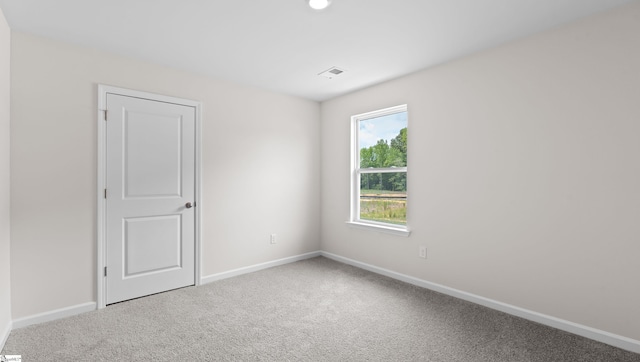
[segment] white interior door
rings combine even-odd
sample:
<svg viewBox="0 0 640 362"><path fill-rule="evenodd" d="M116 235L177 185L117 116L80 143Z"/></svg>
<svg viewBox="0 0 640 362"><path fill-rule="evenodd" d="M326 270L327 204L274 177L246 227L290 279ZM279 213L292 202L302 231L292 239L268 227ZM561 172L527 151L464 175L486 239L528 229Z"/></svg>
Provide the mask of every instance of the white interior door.
<svg viewBox="0 0 640 362"><path fill-rule="evenodd" d="M115 94L107 94L106 149L106 303L108 304L194 284L195 276L195 145L195 107Z"/></svg>

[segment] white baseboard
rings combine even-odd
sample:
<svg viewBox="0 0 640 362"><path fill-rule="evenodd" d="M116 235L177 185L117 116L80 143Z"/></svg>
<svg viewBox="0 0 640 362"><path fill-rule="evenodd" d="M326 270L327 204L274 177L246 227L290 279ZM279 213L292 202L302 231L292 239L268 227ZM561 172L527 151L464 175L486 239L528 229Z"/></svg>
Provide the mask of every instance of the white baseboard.
<svg viewBox="0 0 640 362"><path fill-rule="evenodd" d="M320 251L316 251L299 255L276 260L254 265L214 274L200 278L200 285L202 285L220 280L254 272L265 269L290 263L315 257L322 255Z"/></svg>
<svg viewBox="0 0 640 362"><path fill-rule="evenodd" d="M9 322L4 328L4 330L0 331L0 352L2 351L9 336L11 331L12 331L12 323L10 320Z"/></svg>
<svg viewBox="0 0 640 362"><path fill-rule="evenodd" d="M640 341L564 320L504 303L459 290L406 275L327 252L321 251L321 255L330 259L350 265L408 283L487 307L545 325L571 333L597 341L636 353L640 353Z"/></svg>
<svg viewBox="0 0 640 362"><path fill-rule="evenodd" d="M30 325L42 323L75 315L96 310L97 306L96 302L86 303L46 312L13 320L13 329L25 327ZM201 278L200 285L216 281L269 268L315 257L322 255L320 251L316 251L308 253L258 264L212 275ZM10 328L7 337L11 330Z"/></svg>
<svg viewBox="0 0 640 362"><path fill-rule="evenodd" d="M224 279L298 261L321 256L411 284L438 292L487 307L558 329L636 353L640 353L640 341L550 316L462 291L439 284L430 282L386 269L323 251L317 251L232 270L207 276L201 278L201 285ZM96 310L96 302L90 302L17 319L10 323L0 335L0 351L4 346L11 330L75 315Z"/></svg>
<svg viewBox="0 0 640 362"><path fill-rule="evenodd" d="M13 320L13 328L15 329L59 319L68 317L96 310L97 302L90 302L81 304L38 314L20 318Z"/></svg>

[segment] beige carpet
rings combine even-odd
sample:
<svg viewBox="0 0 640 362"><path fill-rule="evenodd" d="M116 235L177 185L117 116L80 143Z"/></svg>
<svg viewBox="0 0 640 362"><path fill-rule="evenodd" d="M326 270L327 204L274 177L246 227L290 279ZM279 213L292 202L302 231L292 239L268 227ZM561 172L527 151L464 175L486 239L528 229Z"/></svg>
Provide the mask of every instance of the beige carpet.
<svg viewBox="0 0 640 362"><path fill-rule="evenodd" d="M197 287L186 288L113 305L101 310L65 319L13 330L2 354L21 354L24 361L388 361L544 361L636 361L640 361L639 355L534 323L483 307L319 257Z"/></svg>

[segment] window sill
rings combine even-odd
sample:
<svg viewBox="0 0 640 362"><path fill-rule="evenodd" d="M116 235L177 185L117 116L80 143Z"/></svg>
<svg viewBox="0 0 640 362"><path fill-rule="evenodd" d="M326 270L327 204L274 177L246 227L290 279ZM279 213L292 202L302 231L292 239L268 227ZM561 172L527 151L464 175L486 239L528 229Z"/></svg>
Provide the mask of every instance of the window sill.
<svg viewBox="0 0 640 362"><path fill-rule="evenodd" d="M362 229L377 232L389 234L399 236L407 237L411 234L410 230L403 228L396 228L388 226L378 225L366 223L350 221L345 222L351 227L359 229Z"/></svg>

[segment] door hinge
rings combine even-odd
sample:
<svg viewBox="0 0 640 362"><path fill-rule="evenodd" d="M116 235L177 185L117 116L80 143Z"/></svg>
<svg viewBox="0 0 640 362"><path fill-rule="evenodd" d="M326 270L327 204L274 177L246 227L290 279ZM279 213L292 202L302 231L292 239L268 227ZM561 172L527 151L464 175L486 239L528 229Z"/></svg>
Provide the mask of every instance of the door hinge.
<svg viewBox="0 0 640 362"><path fill-rule="evenodd" d="M107 121L108 110L106 108L104 111L103 109L104 115L104 120Z"/></svg>
<svg viewBox="0 0 640 362"><path fill-rule="evenodd" d="M104 198L107 199L107 190L105 187L104 192Z"/></svg>
<svg viewBox="0 0 640 362"><path fill-rule="evenodd" d="M104 275L106 278L107 274L107 268L105 265L104 270Z"/></svg>

